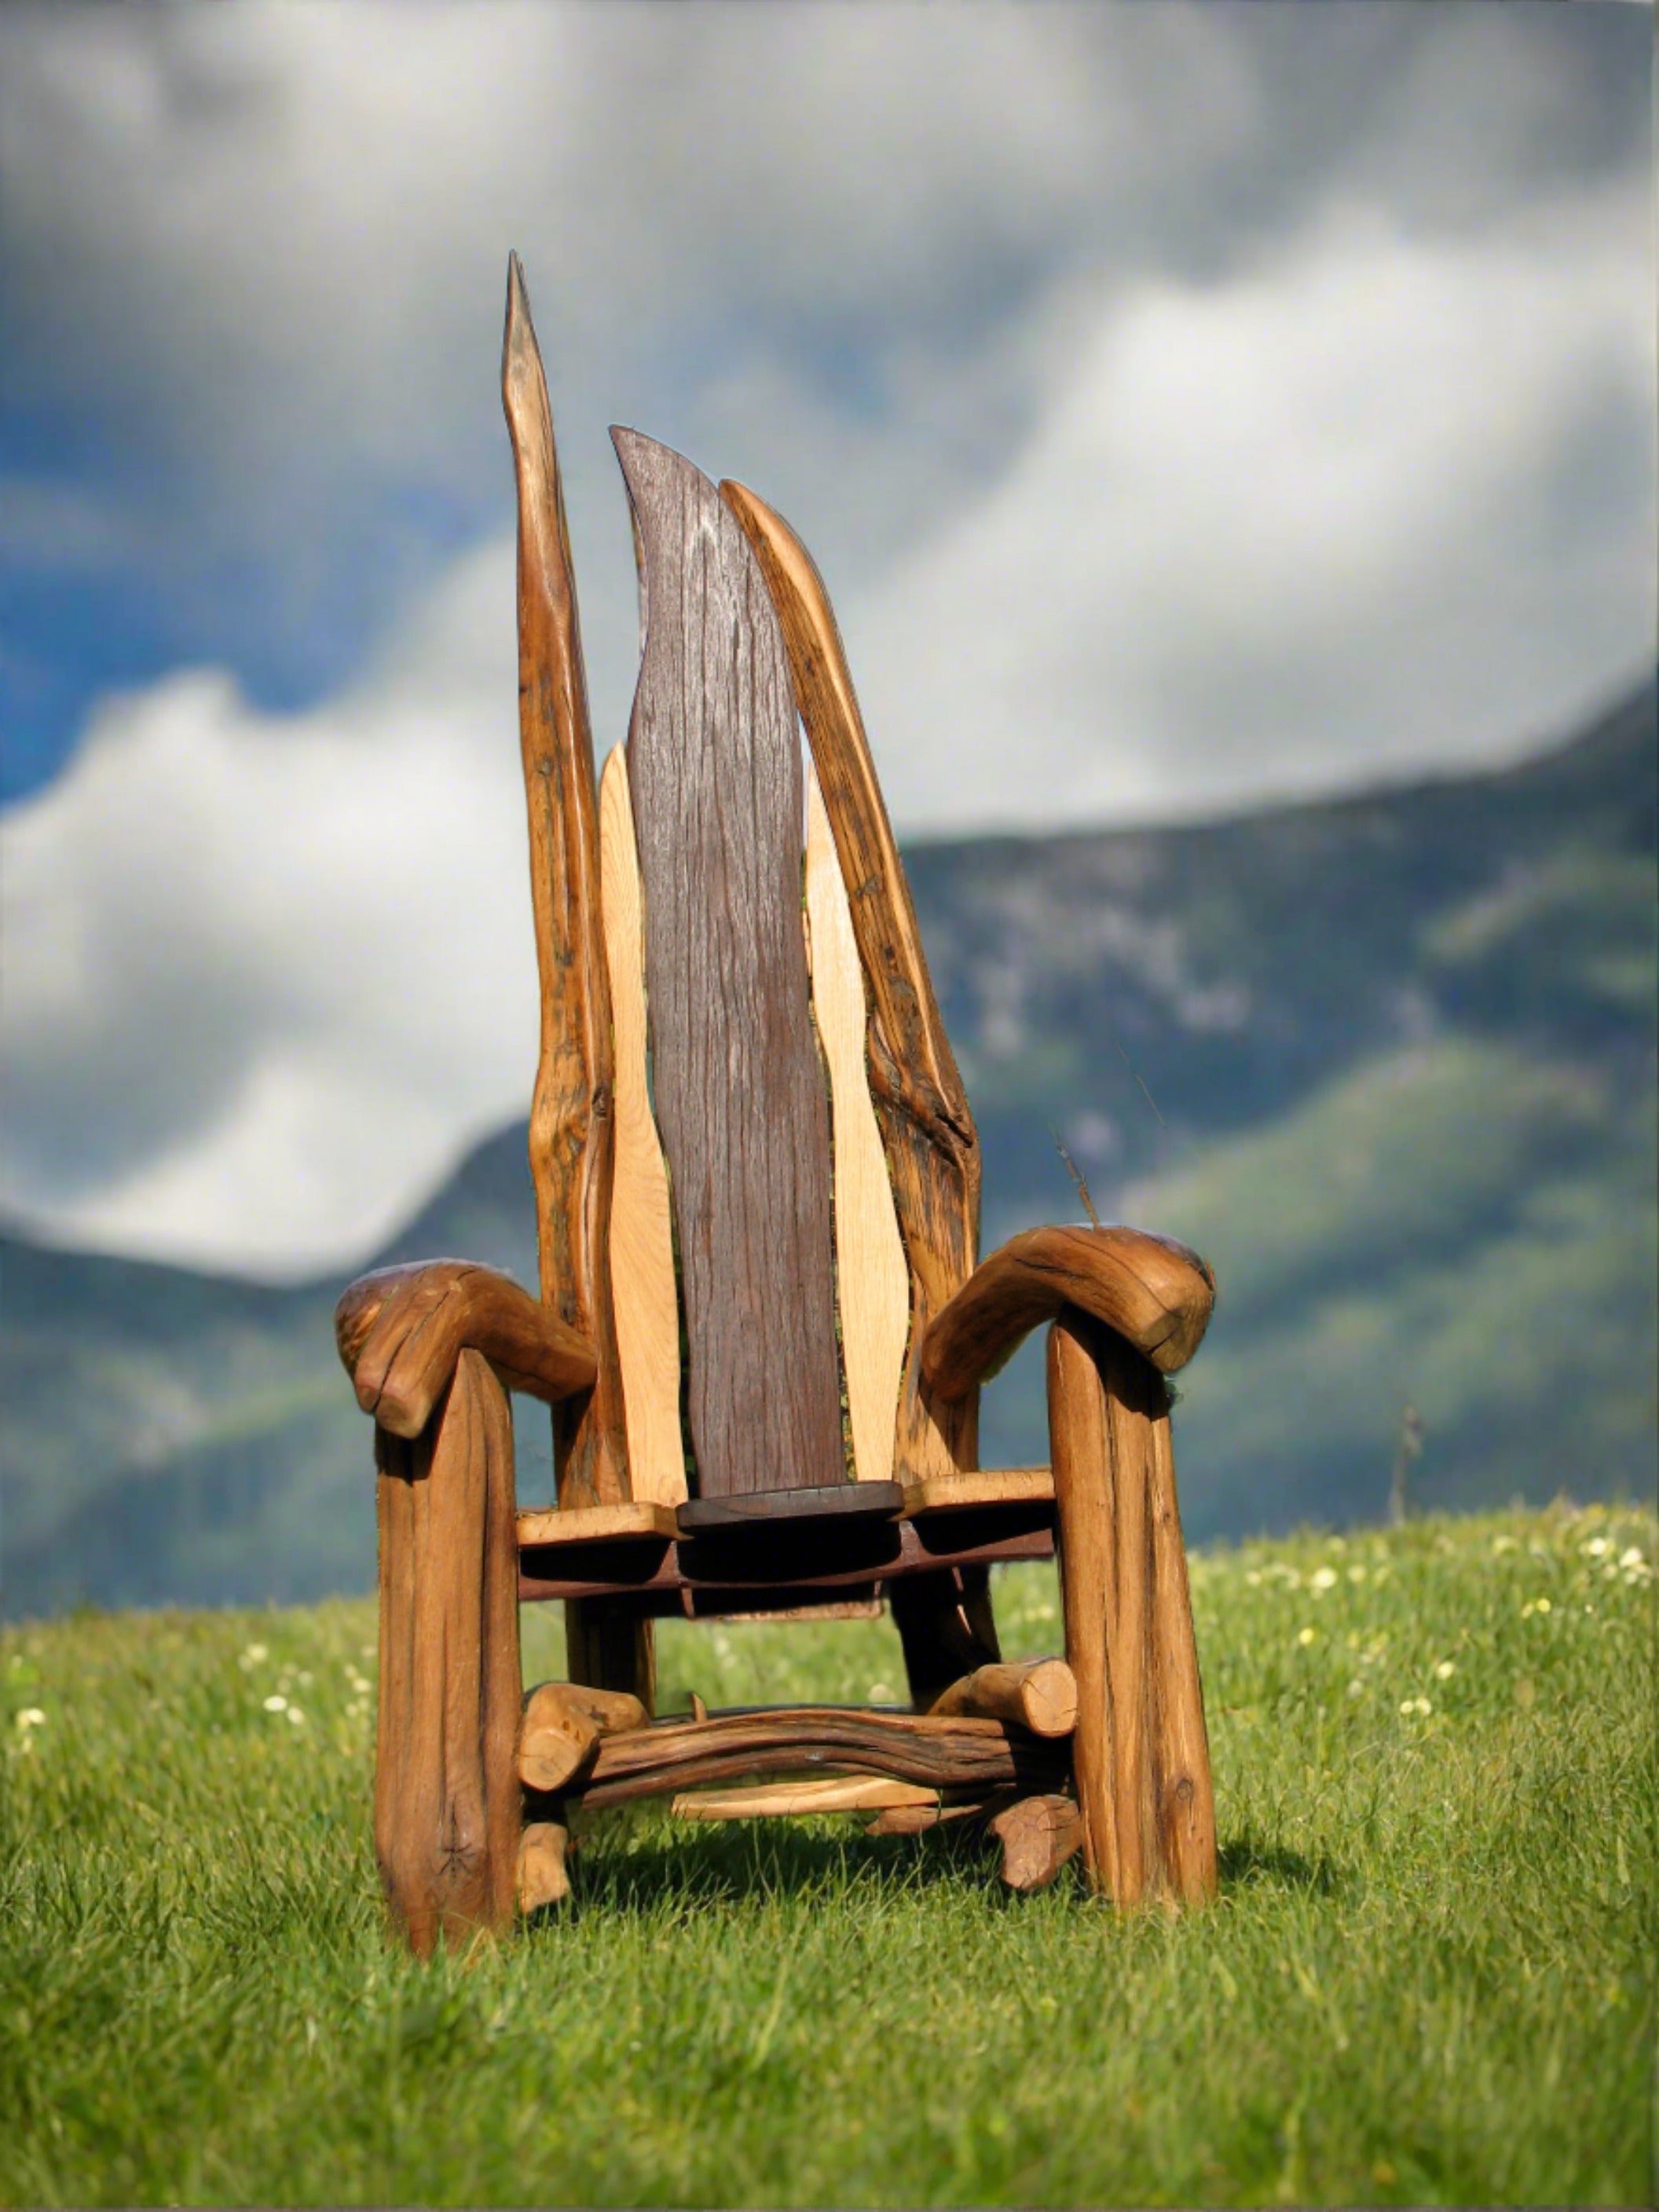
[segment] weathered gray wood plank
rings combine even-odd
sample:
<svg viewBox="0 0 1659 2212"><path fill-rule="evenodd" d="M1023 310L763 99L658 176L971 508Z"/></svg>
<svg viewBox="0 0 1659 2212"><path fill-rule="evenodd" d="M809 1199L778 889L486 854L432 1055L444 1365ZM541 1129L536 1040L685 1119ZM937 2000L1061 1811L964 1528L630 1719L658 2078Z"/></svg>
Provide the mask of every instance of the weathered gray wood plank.
<svg viewBox="0 0 1659 2212"><path fill-rule="evenodd" d="M845 1481L833 1308L829 1130L824 1079L811 1025L802 926L803 783L793 686L779 623L752 550L711 482L682 457L631 430L612 433L639 526L646 634L628 750L646 915L646 963L655 1108L672 1177L688 1332L690 1425L702 1498Z"/></svg>

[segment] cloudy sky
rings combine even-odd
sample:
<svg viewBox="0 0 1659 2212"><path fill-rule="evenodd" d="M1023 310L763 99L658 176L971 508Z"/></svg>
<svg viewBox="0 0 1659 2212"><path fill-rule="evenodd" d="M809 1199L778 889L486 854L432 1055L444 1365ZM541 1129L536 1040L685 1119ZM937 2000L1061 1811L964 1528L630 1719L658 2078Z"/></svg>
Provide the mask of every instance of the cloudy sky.
<svg viewBox="0 0 1659 2212"><path fill-rule="evenodd" d="M0 844L6 1079L0 1209L52 1239L277 1275L356 1259L528 1095L537 1030L516 748L510 465L497 381L506 252L525 258L562 441L599 749L624 733L637 650L632 555L606 425L632 422L762 491L812 545L836 599L895 817L910 836L1162 820L1511 758L1562 733L1653 661L1656 592L1651 10L1617 0L916 5L231 5L0 11Z"/></svg>

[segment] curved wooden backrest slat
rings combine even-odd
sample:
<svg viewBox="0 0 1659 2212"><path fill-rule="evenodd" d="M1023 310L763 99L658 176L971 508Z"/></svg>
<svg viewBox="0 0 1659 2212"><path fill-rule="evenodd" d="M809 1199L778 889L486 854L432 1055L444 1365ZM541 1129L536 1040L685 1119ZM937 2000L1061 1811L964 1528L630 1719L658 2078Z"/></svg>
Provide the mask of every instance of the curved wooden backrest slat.
<svg viewBox="0 0 1659 2212"><path fill-rule="evenodd" d="M672 1182L687 1330L689 1424L702 1498L845 1482L831 1276L829 1125L823 1073L811 1019L802 926L802 769L789 668L777 618L750 546L711 482L681 456L629 429L612 430L638 526L645 599L645 642L627 750L642 888L654 1104Z"/></svg>
<svg viewBox="0 0 1659 2212"><path fill-rule="evenodd" d="M641 906L635 830L624 750L619 745L607 759L599 789L600 872L605 940L613 1021L615 1075L615 1128L610 1261L617 1352L623 1386L633 1498L674 1505L688 1496L680 1420L680 1346L668 1181L648 1092Z"/></svg>
<svg viewBox="0 0 1659 2212"><path fill-rule="evenodd" d="M842 1359L855 1474L860 1480L887 1480L892 1477L896 1421L909 1324L909 1276L866 1071L867 1006L863 974L841 866L816 775L808 771L805 877L814 1009L830 1080L833 1127L836 1280Z"/></svg>
<svg viewBox="0 0 1659 2212"><path fill-rule="evenodd" d="M788 524L745 487L727 480L720 493L754 548L782 625L795 692L850 897L853 923L873 1005L867 1042L871 1085L886 1149L911 1281L910 1345L896 1426L894 1471L908 1482L977 1467L977 1396L972 1394L949 1405L933 1401L918 1366L920 1348L930 1322L974 1272L977 1245L981 1162L976 1131L931 983L911 896L881 793L832 607L812 558Z"/></svg>

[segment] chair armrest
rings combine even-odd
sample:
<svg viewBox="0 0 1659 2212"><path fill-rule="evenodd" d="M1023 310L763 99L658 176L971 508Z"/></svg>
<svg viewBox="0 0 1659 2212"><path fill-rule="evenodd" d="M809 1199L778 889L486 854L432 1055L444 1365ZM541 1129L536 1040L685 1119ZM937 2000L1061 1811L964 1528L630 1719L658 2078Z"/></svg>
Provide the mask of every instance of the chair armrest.
<svg viewBox="0 0 1659 2212"><path fill-rule="evenodd" d="M544 1309L510 1278L496 1270L453 1259L385 1268L360 1279L347 1290L335 1310L337 1344L362 1408L392 1434L411 1439L422 1433L464 1349L482 1352L507 1387L554 1402L593 1384L598 1370L593 1346Z"/></svg>
<svg viewBox="0 0 1659 2212"><path fill-rule="evenodd" d="M921 1378L934 1397L948 1404L964 1396L1002 1364L1028 1334L1072 1304L1115 1329L1164 1373L1174 1372L1193 1357L1205 1333L1214 1298L1214 1279L1206 1263L1189 1249L1170 1239L1121 1226L1079 1226L1042 1227L1020 1233L986 1260L932 1322L922 1346Z"/></svg>

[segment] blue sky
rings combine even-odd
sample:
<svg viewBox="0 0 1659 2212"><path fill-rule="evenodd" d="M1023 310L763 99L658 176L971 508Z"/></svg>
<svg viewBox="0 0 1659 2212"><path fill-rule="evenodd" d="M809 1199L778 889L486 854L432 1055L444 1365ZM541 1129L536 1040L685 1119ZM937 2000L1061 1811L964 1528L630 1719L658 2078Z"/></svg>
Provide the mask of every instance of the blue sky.
<svg viewBox="0 0 1659 2212"><path fill-rule="evenodd" d="M626 510L605 430L629 421L762 491L802 530L835 592L895 817L912 836L1170 818L1506 759L1564 733L1654 658L1651 12L1617 2L1041 6L237 5L7 9L0 19L0 715L8 1088L0 1204L38 1234L276 1273L354 1258L527 1093L535 1028L514 728L510 473L496 377L506 252L525 256L567 471L599 745L625 731L636 641Z"/></svg>

